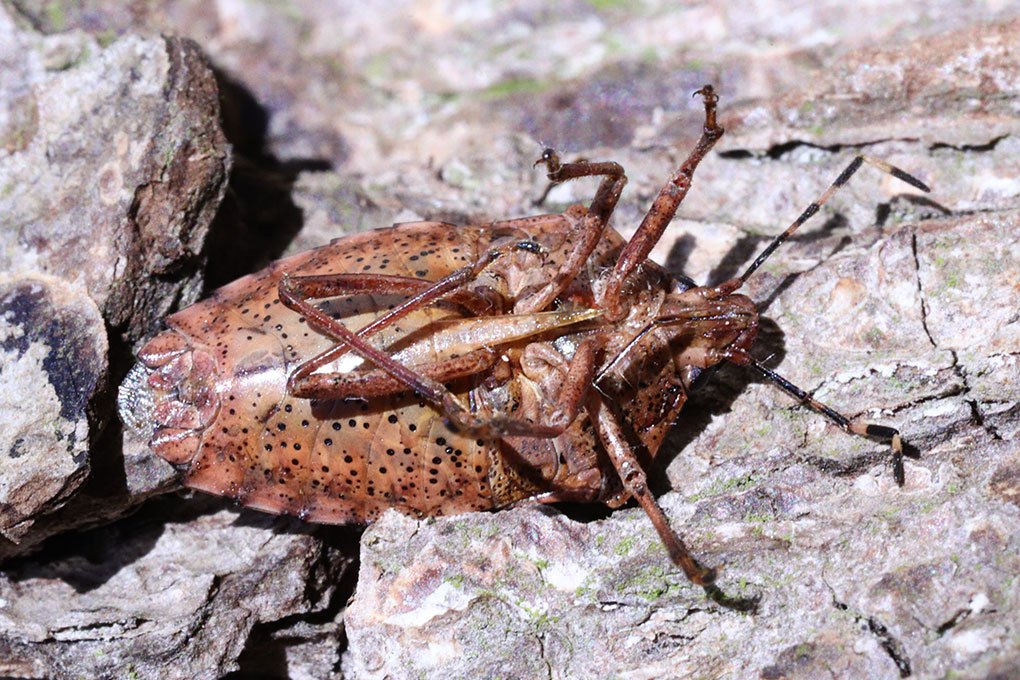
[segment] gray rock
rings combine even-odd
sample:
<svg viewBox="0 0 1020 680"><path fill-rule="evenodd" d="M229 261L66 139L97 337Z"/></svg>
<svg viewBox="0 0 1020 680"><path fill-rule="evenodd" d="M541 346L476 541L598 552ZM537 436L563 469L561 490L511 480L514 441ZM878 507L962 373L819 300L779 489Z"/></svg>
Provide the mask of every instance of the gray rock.
<svg viewBox="0 0 1020 680"><path fill-rule="evenodd" d="M194 300L201 288L202 249L208 227L222 197L229 163L218 119L217 88L201 53L191 41L127 36L104 47L86 33L69 33L51 37L14 29L12 17L0 10L0 50L6 61L2 100L6 114L0 129L0 208L6 226L0 233L0 267L17 274L45 273L81 283L96 302L109 325L123 332L129 341L137 340L176 304Z"/></svg>
<svg viewBox="0 0 1020 680"><path fill-rule="evenodd" d="M224 282L288 250L302 250L353 230L424 217L471 223L531 213L546 181L531 165L544 142L581 157L618 159L631 178L614 221L629 236L661 183L700 130L700 104L688 92L707 81L717 83L726 135L698 172L693 191L653 257L705 283L730 277L826 188L856 153L875 155L917 174L936 189L926 197L866 166L747 287L765 315L756 355L836 409L900 428L919 456L908 460L905 488L893 484L885 447L848 436L732 366L689 402L653 473L669 518L707 564L726 564L714 597L690 585L670 563L641 511L519 509L416 523L391 513L366 532L357 592L345 616L342 541L331 532L237 514L197 497L150 501L138 515L83 535L57 535L38 554L7 563L0 577L0 674L39 678L108 675L215 677L229 670L289 677L716 677L1011 677L1020 672L1015 591L1020 503L1016 259L1017 185L1017 10L1008 3L962 7L952 2L739 6L533 2L372 6L310 2L57 3L28 0L16 4L20 20L55 36L20 30L3 60L0 168L18 154L34 153L23 177L48 176L44 155L21 146L48 123L26 82L74 83L104 55L105 81L155 106L146 113L83 99L130 126L106 127L66 157L89 157L96 188L69 172L71 191L47 178L34 201L65 208L29 211L20 229L56 240L68 232L100 254L131 243L123 270L73 250L79 268L53 266L40 237L29 252L4 229L11 268L60 276L73 270L113 328L112 382L128 368L125 346L151 330L157 317L198 294L204 224L222 190L223 155L177 154L195 187L152 193L145 189L164 165L148 161L148 179L129 180L108 213L95 207L100 170L115 166L119 127L144 149L177 109L141 96L122 57L136 49L138 74L175 73L154 94L194 77L195 134L217 135L206 71L188 66L189 42L140 37L162 31L193 37L219 69L224 122L238 159L205 280ZM109 517L174 480L144 445L109 427L92 449L91 466L124 452L21 539L63 531L59 516ZM577 181L553 189L547 210L590 199L595 184ZM148 222L130 217L133 204L154 216ZM110 394L95 399L96 411L113 408ZM120 225L152 225L144 237Z"/></svg>
<svg viewBox="0 0 1020 680"><path fill-rule="evenodd" d="M0 7L0 46L5 76L0 87L0 156L0 266L3 270L4 428L0 435L3 445L0 557L18 553L67 528L118 516L156 490L165 490L173 472L168 466L154 464L150 455L122 454L112 435L100 439L113 411L108 373L110 345L115 353L114 380L123 372L124 347L154 330L159 319L177 304L194 300L201 289L204 238L225 190L229 159L218 121L217 87L199 48L185 39L130 36L106 45L80 31L50 37L17 28L9 11Z"/></svg>
<svg viewBox="0 0 1020 680"><path fill-rule="evenodd" d="M292 624L327 610L349 560L288 523L205 505L206 513L195 513L203 504L174 503L179 509L164 507L161 513L144 512L119 524L70 538L61 546L9 566L0 580L0 660L4 674L39 677L24 669L43 669L46 677L63 677L218 678L235 669L254 627L288 618ZM311 580L322 584L322 589L308 587ZM340 642L333 634L331 644L334 649Z"/></svg>
<svg viewBox="0 0 1020 680"><path fill-rule="evenodd" d="M79 288L55 278L10 280L5 277L0 278L0 410L3 414L0 444L0 532L6 540L17 543L31 528L36 517L54 512L77 490L89 472L89 450L96 433L89 423L89 405L95 393L102 388L106 377L108 345L102 318L92 299Z"/></svg>

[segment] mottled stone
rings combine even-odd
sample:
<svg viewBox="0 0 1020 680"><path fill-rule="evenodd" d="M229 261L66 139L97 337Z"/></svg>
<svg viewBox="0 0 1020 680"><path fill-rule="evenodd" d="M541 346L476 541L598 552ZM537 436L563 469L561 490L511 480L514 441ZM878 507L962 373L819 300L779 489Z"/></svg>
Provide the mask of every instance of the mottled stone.
<svg viewBox="0 0 1020 680"><path fill-rule="evenodd" d="M117 442L117 425L104 430L114 415L107 367L115 380L124 372L125 346L152 332L159 319L176 304L196 298L201 287L205 237L224 192L229 160L219 121L216 82L197 45L181 38L129 36L112 41L76 31L48 37L17 25L8 8L0 8L0 52L5 74L0 90L0 248L0 266L4 271L4 403L9 427L3 430L5 458L0 474L3 489L0 558L26 551L54 532L121 515L147 495L166 487L172 472L169 466L155 467L151 456L135 457Z"/></svg>
<svg viewBox="0 0 1020 680"><path fill-rule="evenodd" d="M229 162L218 118L217 89L211 73L196 45L188 40L127 36L104 47L92 36L78 32L49 37L15 29L7 10L0 10L0 53L5 54L4 115L0 121L0 159L0 214L5 215L5 227L0 233L0 267L20 275L42 273L80 283L90 294L111 326L121 329L129 340L138 339L177 302L194 299L200 290L202 251L206 233L223 194Z"/></svg>
<svg viewBox="0 0 1020 680"><path fill-rule="evenodd" d="M92 398L106 381L108 342L99 309L82 288L54 278L11 279L5 275L0 278L0 411L3 415L0 425L0 534L9 541L18 542L32 526L36 518L59 509L82 483L89 471L89 449L96 432L89 413Z"/></svg>
<svg viewBox="0 0 1020 680"><path fill-rule="evenodd" d="M1013 47L1020 25L1020 21L1014 18L998 23L963 25L935 36L924 36L894 44L875 44L853 51L834 62L822 77L769 102L736 108L729 115L738 128L728 144L764 149L798 140L826 146L871 144L880 139L919 137L937 155L940 146L973 147L975 152L1016 131L1015 114L1020 74L1020 63Z"/></svg>
<svg viewBox="0 0 1020 680"><path fill-rule="evenodd" d="M121 519L124 540L105 544L109 560L149 564L132 591L104 590L102 616L77 614L58 640L26 603L65 596L71 607L93 607L73 586L91 554L70 536L55 537L34 562L18 562L21 575L73 560L60 578L23 578L0 645L0 674L56 678L131 671L147 649L155 651L137 674L213 677L234 666L249 674L321 678L347 676L691 677L1014 677L1017 673L1017 563L1016 438L1020 428L1015 334L1017 185L1017 9L1010 3L767 2L746 6L661 2L397 2L381 6L308 0L133 3L21 1L12 6L46 37L24 30L14 50L2 50L0 165L29 150L48 120L29 82L73 82L101 56L140 50L137 73L161 73L158 40L138 36L161 32L194 38L217 66L225 126L238 159L205 280L224 283L286 250L304 249L348 232L421 217L476 222L550 210L592 197L594 179L561 184L536 208L546 180L532 165L545 142L576 156L620 161L631 179L613 219L621 233L632 234L662 181L700 132L700 104L689 91L709 80L718 86L726 135L698 171L692 192L654 255L674 270L713 283L732 276L821 193L858 152L881 157L916 174L934 188L927 196L867 166L753 278L749 291L766 316L755 354L839 410L899 427L915 451L902 490L892 480L886 447L850 437L736 367L725 367L687 406L652 476L667 515L706 564L725 564L716 600L694 588L669 564L644 514L632 507L587 523L534 508L416 523L391 515L371 529L363 547L364 569L346 623L347 650L339 632L346 585L312 616L289 580L277 600L227 597L220 617L176 616L160 641L133 642L157 628L138 614L188 552L208 556L203 530L224 546L253 538L244 525L210 528L209 517L172 514L199 501L177 498L145 508L155 525L180 539L172 553L132 541L147 531ZM125 327L133 341L161 312L196 295L200 232L158 238L206 212L166 207L179 192L136 192L169 232L153 227L140 277L180 253L184 259L143 283L87 287L109 319L127 319L113 300L129 300L141 311ZM113 490L74 496L66 509L110 507L110 494L152 493L170 481L143 443L110 429L93 452L124 452L101 476ZM95 215L82 241L99 251L123 212L95 212L99 171L112 163L118 137L148 124L123 107L113 115L132 124L101 128L95 191L40 185L63 202L40 215ZM225 569L199 558L192 581L222 584L261 573L255 551L239 551L256 564L241 564L226 550ZM321 592L337 575L307 566L301 547L282 560L311 592ZM39 68L20 45L47 45ZM138 95L117 69L103 77ZM110 359L116 376L127 368L122 350ZM37 151L26 178L46 170ZM205 118L195 134L216 134ZM45 635L26 642L22 629Z"/></svg>
<svg viewBox="0 0 1020 680"><path fill-rule="evenodd" d="M287 522L227 511L196 513L199 503L184 511L174 511L165 501L114 527L93 530L29 558L10 564L0 576L0 656L10 668L44 668L51 678L120 676L174 678L217 678L236 668L252 628L288 618L292 626L304 619L314 620L330 607L332 594L349 561ZM313 578L321 583L321 589L307 584ZM332 645L340 644L333 631Z"/></svg>
<svg viewBox="0 0 1020 680"><path fill-rule="evenodd" d="M989 483L989 491L1000 499L1020 507L1020 458L1002 463L994 472Z"/></svg>

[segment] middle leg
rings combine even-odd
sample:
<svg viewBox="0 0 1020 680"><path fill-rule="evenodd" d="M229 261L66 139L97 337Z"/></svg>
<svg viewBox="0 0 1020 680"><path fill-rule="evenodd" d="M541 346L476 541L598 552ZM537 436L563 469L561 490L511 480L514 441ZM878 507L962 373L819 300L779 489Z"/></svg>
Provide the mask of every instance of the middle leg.
<svg viewBox="0 0 1020 680"><path fill-rule="evenodd" d="M411 294L410 298L358 331L356 336L365 339L414 311L446 299L459 303L477 315L502 311L504 304L495 291L487 296L480 291L468 291L463 286L474 279L491 263L510 250L530 247L529 241L508 243L487 252L473 264L454 271L438 281L433 282L392 275L343 273L292 277L284 275L279 284L279 297L285 306L304 315L312 326L340 341L336 346L330 348L298 366L288 379L288 390L293 394L298 394L318 369L355 348L354 344L343 340L349 330L313 305L308 301L353 293L388 293Z"/></svg>
<svg viewBox="0 0 1020 680"><path fill-rule="evenodd" d="M412 295L407 300L359 330L356 336L366 339L412 312L446 298L457 301L476 314L486 312L497 306L496 301L462 289L463 284L471 280L485 264L478 264L455 271L437 282L424 281L407 277L366 274L337 274L285 277L280 281L279 292L281 301L291 309L307 316L310 323L325 333L330 331L315 321L321 317L332 319L313 306L307 301L354 293L394 293ZM317 370L342 356L352 349L352 345L341 342L298 366L288 378L288 390L296 396L303 396L308 389L321 390L323 383L314 377ZM487 264L497 255L491 255L480 262ZM308 307L315 311L307 315Z"/></svg>

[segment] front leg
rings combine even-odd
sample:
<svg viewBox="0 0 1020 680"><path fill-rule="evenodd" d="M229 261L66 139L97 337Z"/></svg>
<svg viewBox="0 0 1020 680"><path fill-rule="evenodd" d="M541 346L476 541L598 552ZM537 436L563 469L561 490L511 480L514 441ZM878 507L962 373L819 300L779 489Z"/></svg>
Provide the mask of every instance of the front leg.
<svg viewBox="0 0 1020 680"><path fill-rule="evenodd" d="M611 215L617 204L627 180L624 170L618 163L582 161L562 164L554 150L546 148L536 164L544 163L547 167L549 180L554 184L582 177L595 176L603 177L595 196L580 223L567 237L573 245L552 279L538 291L517 302L514 309L517 313L530 313L548 308L579 274L600 240Z"/></svg>

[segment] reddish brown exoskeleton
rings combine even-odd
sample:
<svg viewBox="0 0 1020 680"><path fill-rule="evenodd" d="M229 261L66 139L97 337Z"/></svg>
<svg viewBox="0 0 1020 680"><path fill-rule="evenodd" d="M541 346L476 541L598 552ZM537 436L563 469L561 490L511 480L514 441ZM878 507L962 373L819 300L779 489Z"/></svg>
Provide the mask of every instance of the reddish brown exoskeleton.
<svg viewBox="0 0 1020 680"><path fill-rule="evenodd" d="M736 292L768 256L867 162L927 192L924 184L890 165L860 155L739 277L708 288L681 281L646 259L688 192L695 168L724 132L716 120L717 97L711 86L704 86L705 126L696 147L663 187L629 244L606 225L627 181L622 167L613 162L562 163L551 149L541 155L553 183L589 176L603 177L590 207L574 206L566 212L463 227L435 222L412 223L346 237L275 263L214 292L210 298L167 318L167 329L145 344L121 392L122 418L150 438L155 453L183 468L185 485L236 499L242 505L325 523L369 522L390 507L421 517L504 507L525 500L603 502L615 508L633 497L644 508L674 560L694 583L709 584L716 574L693 559L648 490L643 464L655 455L700 372L724 361L748 366L847 431L892 442L896 479L902 483L901 441L896 429L850 420L819 403L750 357L759 322L754 302Z"/></svg>

